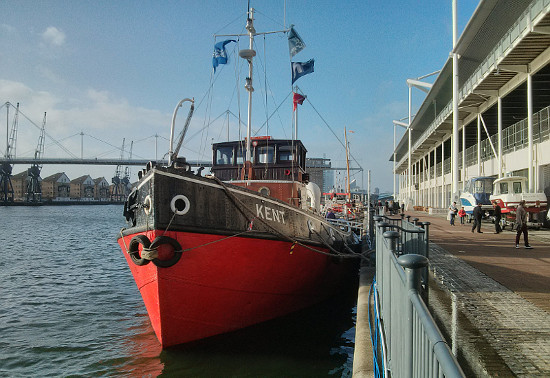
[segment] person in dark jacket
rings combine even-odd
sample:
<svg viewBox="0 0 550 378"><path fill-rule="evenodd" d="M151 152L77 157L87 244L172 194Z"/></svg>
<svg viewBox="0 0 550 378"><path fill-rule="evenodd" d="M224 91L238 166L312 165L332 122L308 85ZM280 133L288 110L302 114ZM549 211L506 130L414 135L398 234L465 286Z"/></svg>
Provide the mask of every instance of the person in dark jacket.
<svg viewBox="0 0 550 378"><path fill-rule="evenodd" d="M516 249L520 248L519 247L519 243L521 234L523 233L524 241L526 250L534 248L530 246L528 241L527 220L527 212L525 208L525 200L521 200L516 210L516 224L517 228L516 241Z"/></svg>
<svg viewBox="0 0 550 378"><path fill-rule="evenodd" d="M500 226L501 218L501 208L498 203L496 203L494 204L495 230L495 234L501 233L502 231L501 224Z"/></svg>
<svg viewBox="0 0 550 378"><path fill-rule="evenodd" d="M483 213L481 205L481 203L479 203L473 210L474 224L473 222L472 230L472 234L477 227L477 233L482 233L481 228L481 222Z"/></svg>
<svg viewBox="0 0 550 378"><path fill-rule="evenodd" d="M327 212L326 217L328 219L336 219L336 217L334 213L330 207Z"/></svg>

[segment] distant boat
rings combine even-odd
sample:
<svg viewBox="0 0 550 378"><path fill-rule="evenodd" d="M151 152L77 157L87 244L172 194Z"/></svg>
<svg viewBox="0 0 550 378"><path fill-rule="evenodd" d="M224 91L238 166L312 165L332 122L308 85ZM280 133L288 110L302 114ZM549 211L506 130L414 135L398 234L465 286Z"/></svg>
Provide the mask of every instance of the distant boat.
<svg viewBox="0 0 550 378"><path fill-rule="evenodd" d="M305 168L307 150L300 140L251 136L249 123L246 139L213 144L212 174L203 177L200 170L194 173L184 158L178 156L171 137L168 167L150 164L139 175L139 182L125 204L125 215L131 226L121 231L118 241L142 296L154 330L163 348L236 330L299 310L320 302L337 293L344 284L357 278L357 265L360 249L360 238L346 227L333 223L320 215L320 189L310 180ZM247 23L251 47L255 35L253 9L249 9ZM255 51L249 49L240 53L251 66ZM247 78L246 87L251 97L253 91L251 78ZM178 146L186 135L183 131ZM184 131L192 114L192 106Z"/></svg>
<svg viewBox="0 0 550 378"><path fill-rule="evenodd" d="M526 200L525 208L528 213L528 226L538 228L542 226L544 222L541 212L546 211L547 207L547 198L545 194L541 192L529 193L527 189L528 185L527 178L519 176L512 176L495 180L493 184L493 193L489 198L494 205L498 203L502 210L503 217L505 224L509 225L514 224L516 215L516 210L521 200Z"/></svg>
<svg viewBox="0 0 550 378"><path fill-rule="evenodd" d="M474 177L467 181L463 191L460 195L460 206L463 207L470 220L472 219L473 214L473 210L477 205L481 203L483 212L489 214L493 214L493 207L490 199L493 189L493 183L496 178L490 177Z"/></svg>

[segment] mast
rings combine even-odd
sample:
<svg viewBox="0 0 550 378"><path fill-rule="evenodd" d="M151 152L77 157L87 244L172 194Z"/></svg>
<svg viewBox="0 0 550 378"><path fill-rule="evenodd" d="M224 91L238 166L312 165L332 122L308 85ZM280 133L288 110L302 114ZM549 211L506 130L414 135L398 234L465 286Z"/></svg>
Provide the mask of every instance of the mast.
<svg viewBox="0 0 550 378"><path fill-rule="evenodd" d="M295 121L294 139L297 140L298 140L298 107L297 105L293 105L295 106L294 114L295 118L294 123ZM296 93L297 89L297 87L294 88L294 93Z"/></svg>
<svg viewBox="0 0 550 378"><path fill-rule="evenodd" d="M345 127L345 139L346 155L347 175L347 186L348 198L351 199L350 186L350 178L349 159L348 147L347 136L347 131Z"/></svg>
<svg viewBox="0 0 550 378"><path fill-rule="evenodd" d="M245 89L248 91L248 105L247 128L246 158L245 176L249 176L246 171L251 165L251 134L252 100L252 93L254 90L252 83L253 73L253 65L252 60L256 53L253 48L254 38L256 31L253 25L254 15L254 8L250 8L248 14L246 29L249 37L249 49L244 49L238 52L240 57L247 60L249 65L249 75L246 79Z"/></svg>

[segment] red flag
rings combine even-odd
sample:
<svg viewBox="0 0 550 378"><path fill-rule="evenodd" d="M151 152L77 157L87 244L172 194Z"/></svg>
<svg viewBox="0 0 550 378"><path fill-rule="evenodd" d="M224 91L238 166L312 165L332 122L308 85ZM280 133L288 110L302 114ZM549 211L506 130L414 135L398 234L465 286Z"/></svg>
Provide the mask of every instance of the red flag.
<svg viewBox="0 0 550 378"><path fill-rule="evenodd" d="M293 93L293 111L295 111L298 103L299 104L302 105L306 97L301 95L297 93Z"/></svg>

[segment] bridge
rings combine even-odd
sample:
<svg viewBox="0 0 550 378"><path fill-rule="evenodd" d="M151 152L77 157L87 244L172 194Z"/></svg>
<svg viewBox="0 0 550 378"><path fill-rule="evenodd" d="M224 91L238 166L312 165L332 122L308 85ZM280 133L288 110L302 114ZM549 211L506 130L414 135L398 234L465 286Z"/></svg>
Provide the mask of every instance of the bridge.
<svg viewBox="0 0 550 378"><path fill-rule="evenodd" d="M6 151L0 151L0 183L0 203L14 202L14 197L21 198L27 196L27 202L40 202L42 198L42 185L41 170L44 165L116 166L109 191L118 200L125 198L131 187L131 177L130 166L145 167L147 163L153 161L160 165L168 165L165 154L162 159L157 159L157 146L158 138L168 139L157 134L132 142L125 147L125 138L121 147L81 131L63 138L55 137L46 132L46 112L40 125L33 121L21 111L20 106L7 102L0 105L0 109L5 107L7 120L5 129ZM329 159L313 158L306 160L306 167L314 172L346 170L348 168L332 167ZM135 143L145 142L155 137L154 143L148 142L147 148L136 148L141 155L156 157L147 159L143 156L134 156L132 151ZM27 157L16 156L16 148L19 132L19 139L27 150L35 151L31 153L24 153ZM195 160L186 160L193 167L211 168L211 161ZM39 135L36 148L30 148L29 141L37 130ZM85 136L88 148L94 151L91 157L84 158L84 138ZM17 165L31 167L16 174L12 174L13 168ZM65 191L68 197L70 190L68 183L65 188L56 187L52 195L56 196L57 191ZM49 154L58 157L44 157L46 139L51 142L48 146ZM112 149L107 152L98 152L98 146L108 146ZM74 137L80 137L79 147L74 141L67 141ZM80 158L75 154L73 149L80 147ZM20 119L25 133L21 133L19 129ZM351 171L362 171L362 168L350 167ZM48 183L53 177L62 173L57 173L48 177ZM104 180L103 186L110 185ZM55 147L53 154L50 146ZM88 144L88 138L94 141ZM192 150L192 154L200 154ZM31 131L27 130L30 123ZM73 146L68 149L67 144ZM97 187L94 192L100 191ZM17 181L12 184L12 179Z"/></svg>

